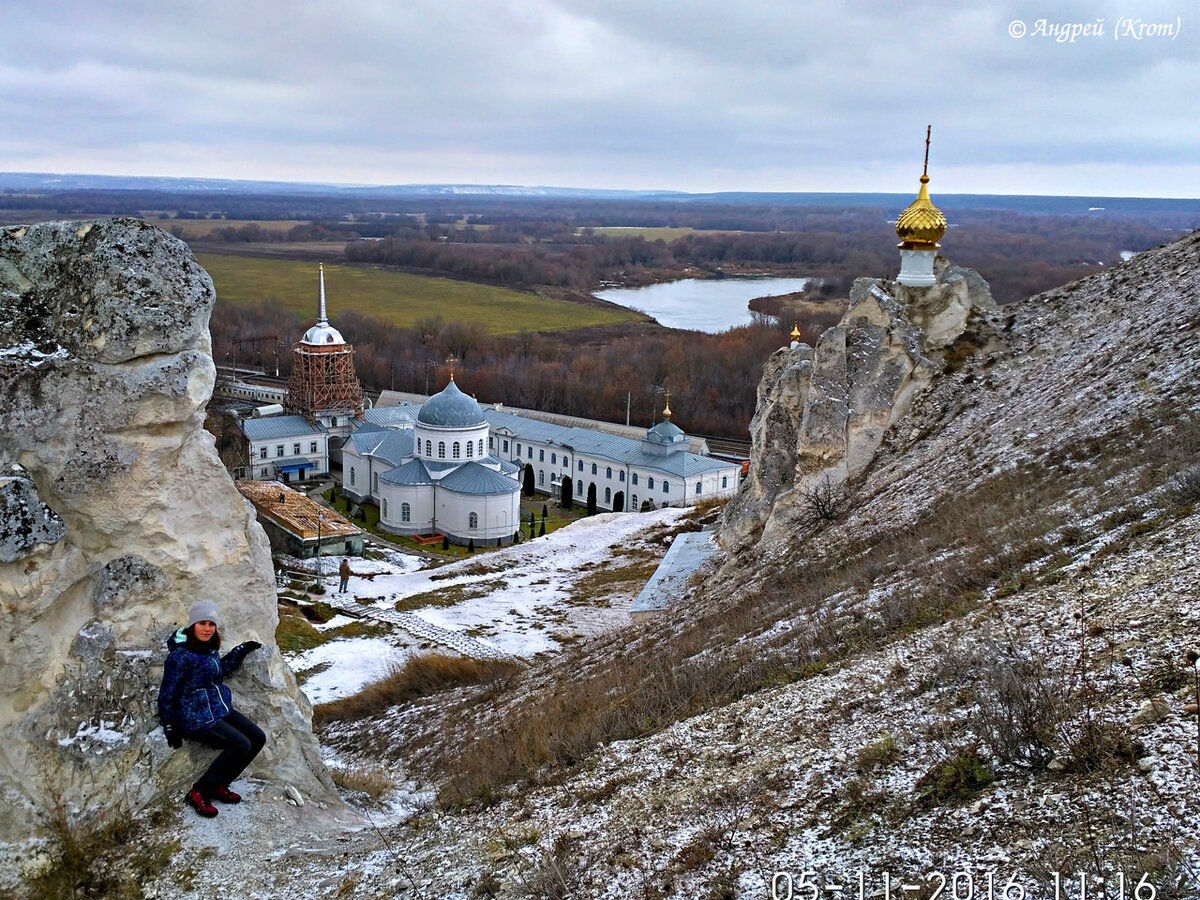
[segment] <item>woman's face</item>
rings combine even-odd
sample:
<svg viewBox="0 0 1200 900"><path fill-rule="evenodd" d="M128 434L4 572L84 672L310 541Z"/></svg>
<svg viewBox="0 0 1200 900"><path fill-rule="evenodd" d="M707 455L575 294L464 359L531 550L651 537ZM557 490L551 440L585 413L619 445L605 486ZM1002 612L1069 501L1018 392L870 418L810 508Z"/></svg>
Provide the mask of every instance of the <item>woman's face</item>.
<svg viewBox="0 0 1200 900"><path fill-rule="evenodd" d="M211 621L206 620L198 622L194 625L194 633L197 639L205 642L211 639L218 628L215 623Z"/></svg>

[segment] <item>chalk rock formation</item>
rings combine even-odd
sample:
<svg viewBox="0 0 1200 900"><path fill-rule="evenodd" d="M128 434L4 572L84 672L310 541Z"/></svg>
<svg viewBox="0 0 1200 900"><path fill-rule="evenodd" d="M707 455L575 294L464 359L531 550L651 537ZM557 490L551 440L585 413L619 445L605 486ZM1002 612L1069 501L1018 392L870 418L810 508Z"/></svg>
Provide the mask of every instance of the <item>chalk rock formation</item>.
<svg viewBox="0 0 1200 900"><path fill-rule="evenodd" d="M940 256L935 267L936 283L928 288L911 288L889 281L861 278L852 286L849 308L838 325L823 332L814 349L805 344L778 350L766 363L751 428L752 446L750 472L736 498L727 506L720 534L721 544L733 550L775 533L792 533L798 520L821 514L811 507L833 505L843 486L866 472L888 430L907 414L915 397L927 388L943 364L940 353L953 345L983 313L996 309L986 282L975 271L948 265Z"/></svg>
<svg viewBox="0 0 1200 900"><path fill-rule="evenodd" d="M221 465L201 419L215 379L207 323L214 297L211 281L182 242L138 220L79 222L0 229L0 799L0 841L15 841L35 833L50 806L61 801L74 816L131 813L160 792L181 792L211 758L211 750L170 751L158 726L154 707L168 633L186 621L187 608L200 597L215 601L221 611L220 628L227 642L256 639L266 644L229 681L239 706L270 735L254 771L284 786L290 784L321 800L335 797L310 728L310 708L273 644L277 610L268 542Z"/></svg>

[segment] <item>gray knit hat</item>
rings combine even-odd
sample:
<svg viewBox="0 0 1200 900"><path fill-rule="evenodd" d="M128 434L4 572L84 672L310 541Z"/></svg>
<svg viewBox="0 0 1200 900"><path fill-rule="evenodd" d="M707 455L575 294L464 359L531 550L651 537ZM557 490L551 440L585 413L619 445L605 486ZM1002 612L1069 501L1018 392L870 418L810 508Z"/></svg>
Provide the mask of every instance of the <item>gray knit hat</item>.
<svg viewBox="0 0 1200 900"><path fill-rule="evenodd" d="M188 623L189 627L199 622L206 621L212 621L215 625L218 621L218 613L216 605L212 601L206 600L202 600L193 604L189 612Z"/></svg>

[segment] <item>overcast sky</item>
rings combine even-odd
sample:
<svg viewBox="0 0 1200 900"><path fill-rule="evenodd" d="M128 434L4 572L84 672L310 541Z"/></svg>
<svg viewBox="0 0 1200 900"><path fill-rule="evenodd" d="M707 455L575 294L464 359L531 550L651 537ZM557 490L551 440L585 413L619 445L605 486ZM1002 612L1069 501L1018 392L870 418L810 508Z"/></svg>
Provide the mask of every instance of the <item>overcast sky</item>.
<svg viewBox="0 0 1200 900"><path fill-rule="evenodd" d="M931 191L1200 197L1200 12L1183 1L1161 2L852 2L788 0L211 0L3 1L0 31L0 170L393 184L449 182L700 191L913 191L921 167L925 126L932 123ZM1040 30L1049 26L1099 26L1100 33L1061 42ZM1138 31L1126 18L1170 26L1175 36Z"/></svg>

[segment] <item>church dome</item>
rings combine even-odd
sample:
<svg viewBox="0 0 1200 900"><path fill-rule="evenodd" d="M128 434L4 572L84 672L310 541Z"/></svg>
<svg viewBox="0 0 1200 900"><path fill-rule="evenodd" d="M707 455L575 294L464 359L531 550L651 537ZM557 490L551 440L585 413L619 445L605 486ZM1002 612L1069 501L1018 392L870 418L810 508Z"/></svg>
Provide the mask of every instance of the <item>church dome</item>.
<svg viewBox="0 0 1200 900"><path fill-rule="evenodd" d="M927 187L929 180L928 176L923 174L920 179L921 185L917 198L901 214L896 221L895 230L902 243L903 249L937 250L937 241L944 236L947 226L947 220L941 211L931 202Z"/></svg>
<svg viewBox="0 0 1200 900"><path fill-rule="evenodd" d="M319 321L307 330L301 340L305 344L319 346L344 345L346 343L339 331L326 321Z"/></svg>
<svg viewBox="0 0 1200 900"><path fill-rule="evenodd" d="M424 403L417 417L417 422L423 425L436 427L459 428L472 427L486 424L481 407L473 398L461 392L452 379L443 390Z"/></svg>

